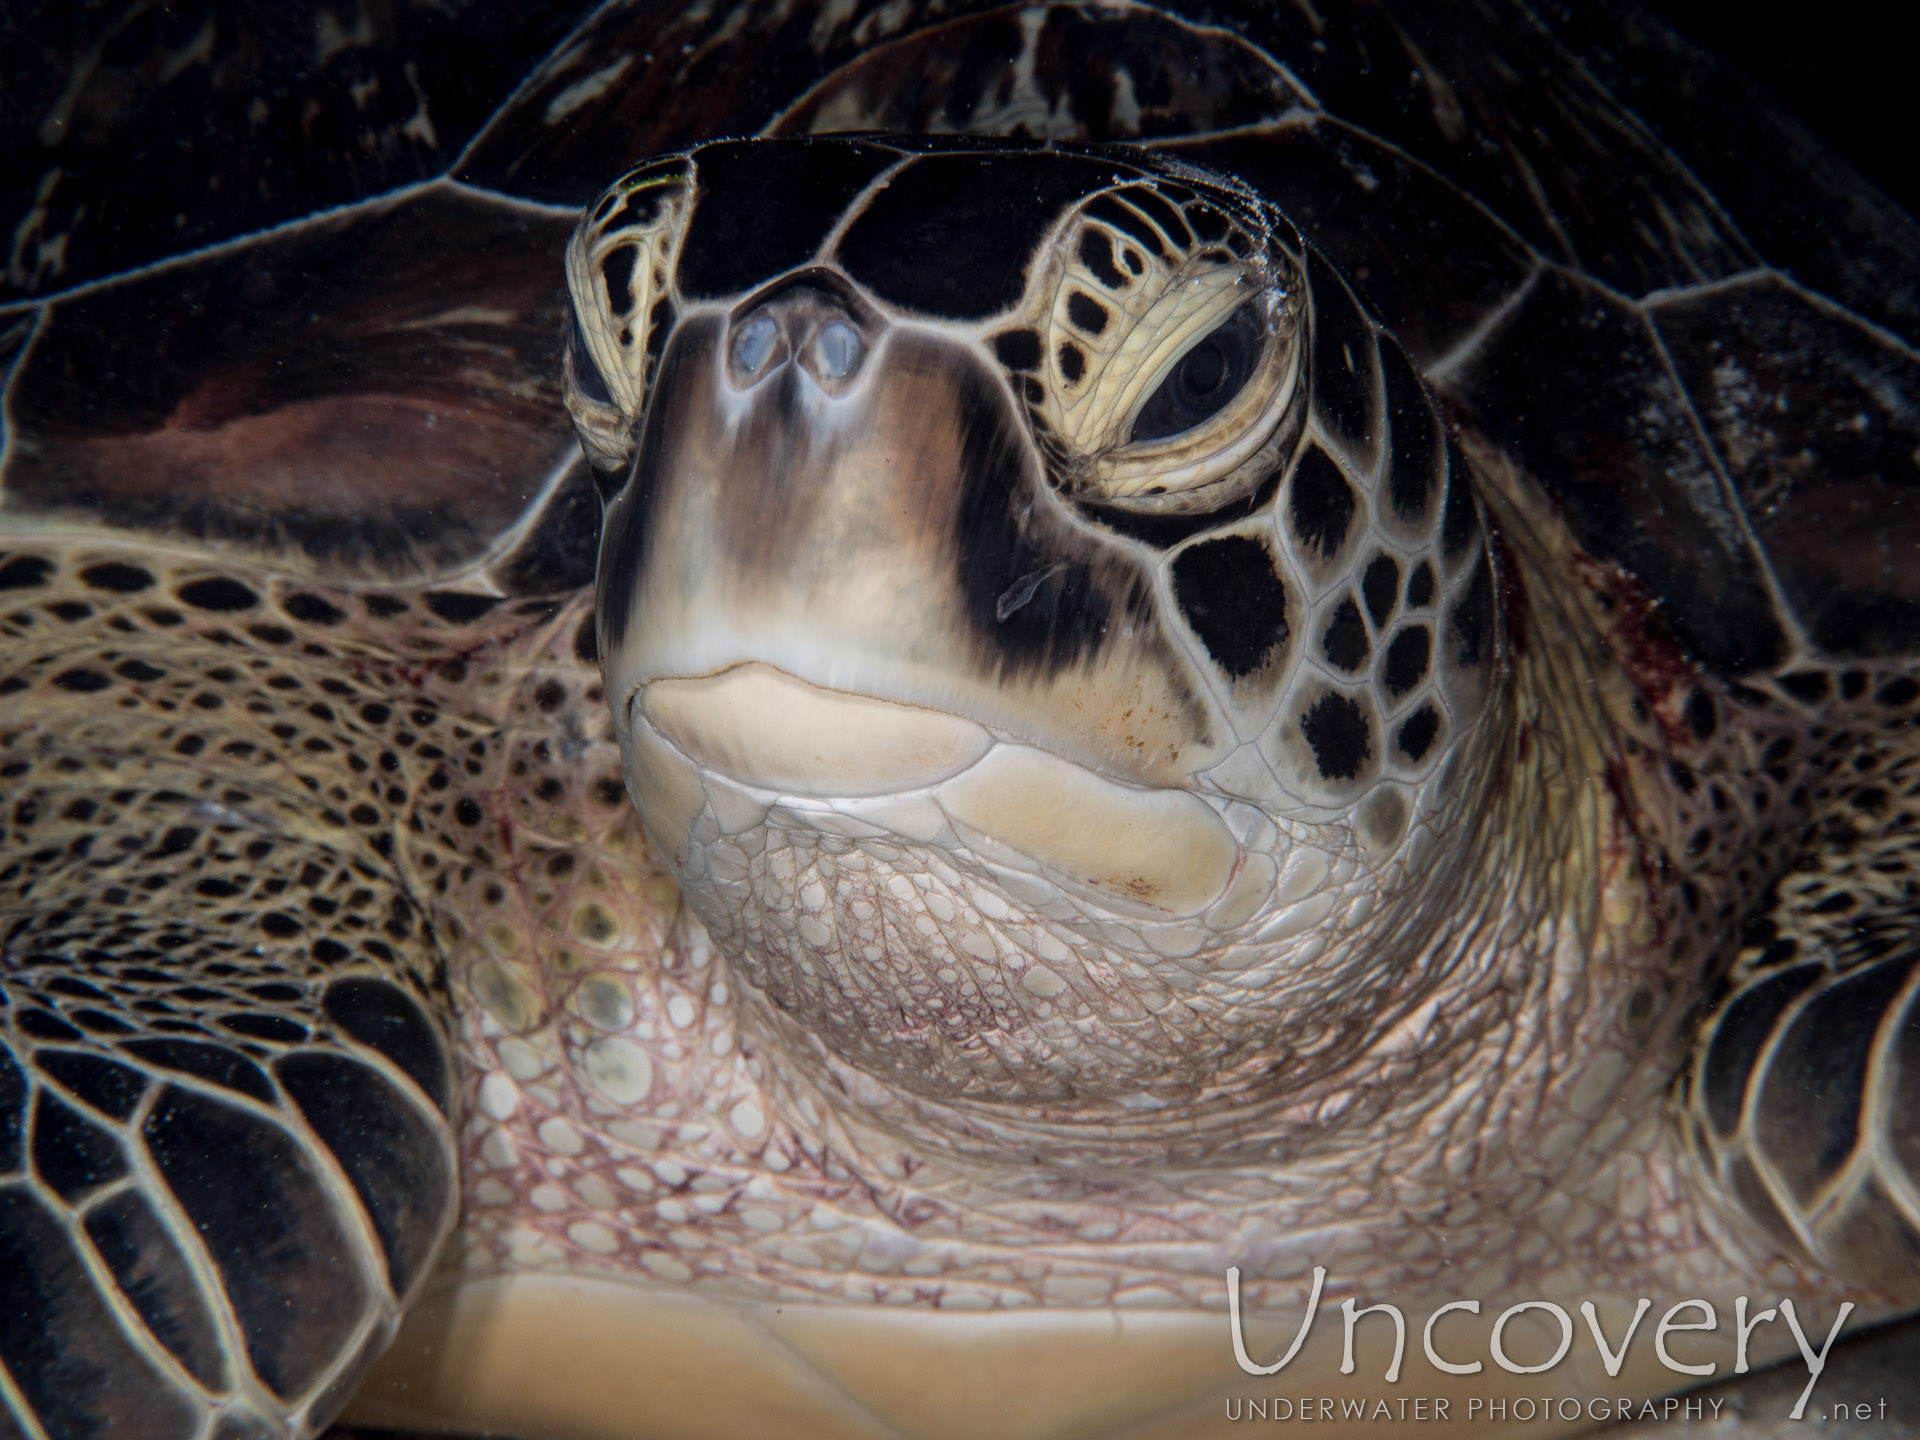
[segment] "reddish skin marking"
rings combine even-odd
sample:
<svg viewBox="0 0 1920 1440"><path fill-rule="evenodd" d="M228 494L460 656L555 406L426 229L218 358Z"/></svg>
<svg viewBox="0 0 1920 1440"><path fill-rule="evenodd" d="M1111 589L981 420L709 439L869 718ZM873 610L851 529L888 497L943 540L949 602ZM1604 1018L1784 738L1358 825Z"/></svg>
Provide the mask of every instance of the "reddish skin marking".
<svg viewBox="0 0 1920 1440"><path fill-rule="evenodd" d="M1670 750L1677 751L1695 749L1693 736L1673 706L1697 685L1702 671L1684 652L1659 612L1659 603L1637 580L1619 567L1605 566L1583 555L1572 560L1578 582L1608 603L1612 623L1603 630L1603 638L1645 701Z"/></svg>
<svg viewBox="0 0 1920 1440"><path fill-rule="evenodd" d="M1570 558L1576 581L1600 599L1608 619L1601 637L1647 706L1671 753L1694 748L1694 737L1673 706L1694 688L1700 676L1699 667L1687 657L1658 613L1658 602L1635 578L1623 570L1578 553ZM1669 944L1671 925L1662 897L1666 891L1653 849L1636 820L1639 810L1626 762L1618 757L1607 761L1602 778L1613 799L1613 818L1631 837L1633 861L1648 899L1658 945ZM1502 532L1489 525L1488 542L1495 564L1501 618L1514 656L1526 653L1526 595L1520 566ZM1523 723L1517 736L1517 756L1524 760L1530 744L1531 727ZM1619 858L1611 840L1605 846L1610 858Z"/></svg>
<svg viewBox="0 0 1920 1440"><path fill-rule="evenodd" d="M1658 612L1658 603L1634 577L1615 566L1604 566L1586 556L1573 557L1576 580L1601 599L1611 622L1601 632L1604 640L1646 705L1671 755L1696 749L1698 743L1677 709L1701 678L1700 668L1687 656ZM1616 823L1624 824L1633 839L1634 860L1647 896L1657 942L1665 946L1670 940L1671 921L1662 900L1667 890L1661 867L1636 818L1640 814L1627 762L1618 756L1606 762L1604 781L1614 797Z"/></svg>

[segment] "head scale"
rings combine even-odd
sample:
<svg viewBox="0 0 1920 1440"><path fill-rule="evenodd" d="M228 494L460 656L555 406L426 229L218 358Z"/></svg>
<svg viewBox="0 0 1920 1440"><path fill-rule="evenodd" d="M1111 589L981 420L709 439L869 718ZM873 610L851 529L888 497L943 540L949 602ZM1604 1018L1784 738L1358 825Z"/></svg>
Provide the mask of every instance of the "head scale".
<svg viewBox="0 0 1920 1440"><path fill-rule="evenodd" d="M1303 994L1358 1004L1395 987L1382 937L1402 937L1434 873L1420 856L1487 707L1500 641L1492 562L1466 475L1413 368L1337 275L1276 210L1239 183L1143 152L869 137L713 144L640 167L586 214L567 255L575 312L568 399L609 501L599 577L601 652L636 800L699 916L779 1016L810 1031L832 1058L937 1103L1058 1102L1232 1106L1235 1062L1272 1057L1274 1033L1309 1026Z"/></svg>

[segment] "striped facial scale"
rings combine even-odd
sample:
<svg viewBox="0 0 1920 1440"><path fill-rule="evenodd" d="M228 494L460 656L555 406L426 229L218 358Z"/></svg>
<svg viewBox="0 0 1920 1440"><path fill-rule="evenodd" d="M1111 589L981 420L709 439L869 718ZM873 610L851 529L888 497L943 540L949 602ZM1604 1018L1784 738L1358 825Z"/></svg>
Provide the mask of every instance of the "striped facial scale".
<svg viewBox="0 0 1920 1440"><path fill-rule="evenodd" d="M1445 954L1433 931L1473 847L1431 843L1468 805L1501 646L1494 566L1465 469L1408 359L1283 216L1236 181L1138 152L873 137L719 143L642 165L589 209L567 253L574 317L567 399L607 500L598 583L600 653L635 801L697 916L800 1062L881 1081L945 1139L1038 1123L1077 1131L1164 1122L1235 1144L1247 1104L1338 1062Z"/></svg>

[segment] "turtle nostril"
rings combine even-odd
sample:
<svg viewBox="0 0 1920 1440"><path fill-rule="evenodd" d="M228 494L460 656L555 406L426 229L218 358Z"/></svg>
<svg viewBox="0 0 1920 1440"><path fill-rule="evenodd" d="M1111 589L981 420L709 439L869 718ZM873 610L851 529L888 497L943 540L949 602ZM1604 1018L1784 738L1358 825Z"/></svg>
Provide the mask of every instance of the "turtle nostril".
<svg viewBox="0 0 1920 1440"><path fill-rule="evenodd" d="M858 333L852 326L842 321L835 321L822 328L816 342L816 352L821 370L825 378L835 380L845 378L860 360L861 342Z"/></svg>
<svg viewBox="0 0 1920 1440"><path fill-rule="evenodd" d="M732 361L737 370L745 376L752 376L760 370L774 346L777 336L777 324L769 317L763 314L753 317L737 330L732 345Z"/></svg>

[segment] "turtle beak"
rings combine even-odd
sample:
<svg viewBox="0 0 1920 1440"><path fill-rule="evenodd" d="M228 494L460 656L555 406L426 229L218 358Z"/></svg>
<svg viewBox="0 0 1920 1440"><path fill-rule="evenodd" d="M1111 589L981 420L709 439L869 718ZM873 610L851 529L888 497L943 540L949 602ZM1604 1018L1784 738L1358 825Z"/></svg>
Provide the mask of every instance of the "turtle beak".
<svg viewBox="0 0 1920 1440"><path fill-rule="evenodd" d="M978 757L991 731L1140 784L1168 786L1219 758L1221 729L1152 610L1153 573L1134 551L1068 519L1046 481L1026 423L983 348L914 326L890 323L837 276L822 270L776 283L726 314L691 315L666 342L630 481L608 510L599 575L601 650L610 696L623 728L642 709L673 730L706 735L702 759L768 788L844 794L923 787ZM748 720L776 691L746 682L747 667L788 678L783 719ZM737 695L714 680L738 669ZM692 716L728 714L711 726Z"/></svg>
<svg viewBox="0 0 1920 1440"><path fill-rule="evenodd" d="M1220 727L1152 610L1153 574L1138 554L1069 519L1051 490L1005 382L972 344L881 318L840 282L787 282L723 315L690 316L665 345L631 480L608 511L599 581L602 658L633 791L649 830L676 867L703 841L698 819L709 804L727 834L783 796L832 809L862 833L937 843L952 822L1132 914L1192 914L1213 902L1235 869L1237 846L1214 811L1177 782L1218 756Z"/></svg>

